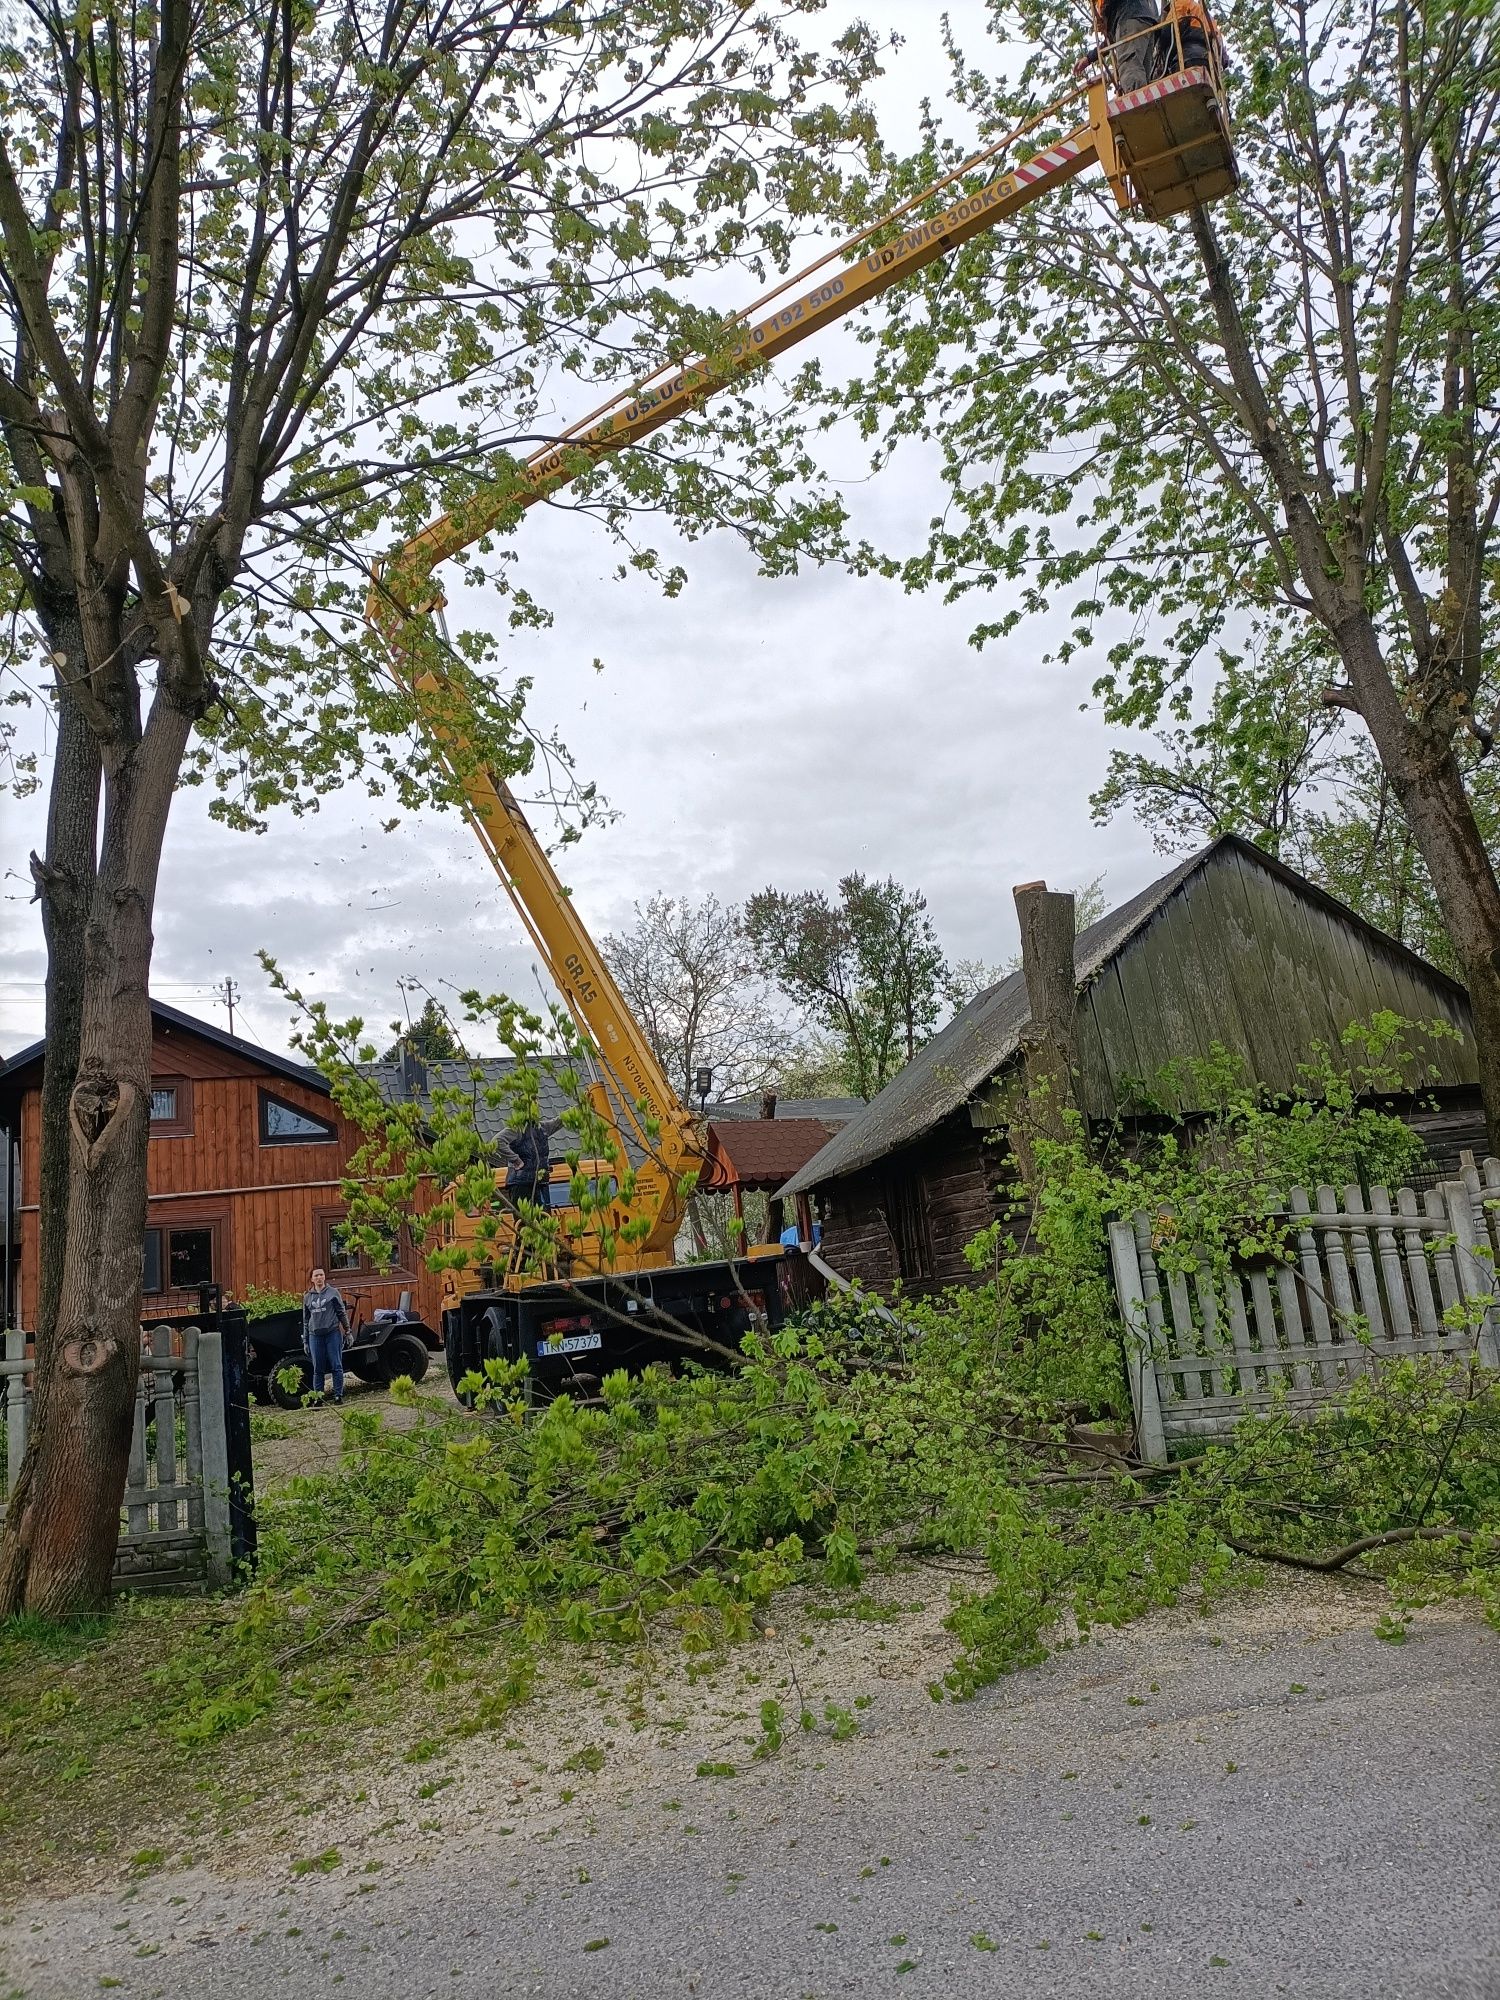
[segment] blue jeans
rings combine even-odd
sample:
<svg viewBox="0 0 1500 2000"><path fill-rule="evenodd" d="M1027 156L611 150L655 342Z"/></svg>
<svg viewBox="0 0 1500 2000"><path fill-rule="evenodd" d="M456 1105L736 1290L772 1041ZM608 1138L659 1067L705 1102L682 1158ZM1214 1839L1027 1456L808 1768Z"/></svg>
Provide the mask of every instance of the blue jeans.
<svg viewBox="0 0 1500 2000"><path fill-rule="evenodd" d="M312 1332L307 1339L312 1366L314 1392L321 1393L324 1388L325 1373L331 1375L333 1395L341 1398L344 1388L343 1339L342 1330L335 1326L332 1330Z"/></svg>

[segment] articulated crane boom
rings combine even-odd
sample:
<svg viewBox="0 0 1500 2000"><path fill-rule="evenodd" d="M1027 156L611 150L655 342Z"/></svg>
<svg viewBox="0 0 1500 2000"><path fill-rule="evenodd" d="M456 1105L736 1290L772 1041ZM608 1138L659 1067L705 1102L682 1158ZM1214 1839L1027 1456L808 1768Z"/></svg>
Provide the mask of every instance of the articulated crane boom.
<svg viewBox="0 0 1500 2000"><path fill-rule="evenodd" d="M386 641L396 675L416 697L419 716L461 794L468 818L609 1082L594 1086L595 1107L648 1158L638 1177L632 1215L652 1220L643 1242L610 1258L610 1270L647 1270L671 1263L685 1176L706 1171L705 1146L506 783L483 767L436 646L421 642L422 622L443 605L433 572L514 512L559 489L602 456L625 449L1036 199L1097 165L1122 208L1158 220L1225 195L1237 182L1215 36L1203 37L1199 0L1173 0L1152 45L1169 44L1168 72L1138 90L1110 95L1115 51L1101 49L1096 75L1013 132L725 322L722 348L684 365L669 363L575 423L506 480L478 492L468 504L431 524L381 565L367 603L367 617ZM1067 136L977 185L974 177L1026 131L1052 123L1074 102L1084 105L1087 117ZM1200 28L1189 46L1207 60L1183 63L1185 25ZM938 212L905 220L951 191L955 197ZM586 1239L572 1259L575 1270L591 1266ZM514 1290L531 1281L511 1272L505 1283Z"/></svg>

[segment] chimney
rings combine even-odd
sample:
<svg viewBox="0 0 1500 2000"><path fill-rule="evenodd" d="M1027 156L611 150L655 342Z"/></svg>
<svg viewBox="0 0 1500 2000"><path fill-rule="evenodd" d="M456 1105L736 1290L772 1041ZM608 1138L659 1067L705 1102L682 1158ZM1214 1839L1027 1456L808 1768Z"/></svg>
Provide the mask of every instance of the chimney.
<svg viewBox="0 0 1500 2000"><path fill-rule="evenodd" d="M408 1038L402 1038L399 1062L401 1100L408 1102L415 1101L425 1096L428 1082L427 1066L417 1054Z"/></svg>
<svg viewBox="0 0 1500 2000"><path fill-rule="evenodd" d="M760 1110L760 1118L764 1120L773 1120L776 1115L778 1098L777 1093L774 1089L766 1089L761 1093Z"/></svg>

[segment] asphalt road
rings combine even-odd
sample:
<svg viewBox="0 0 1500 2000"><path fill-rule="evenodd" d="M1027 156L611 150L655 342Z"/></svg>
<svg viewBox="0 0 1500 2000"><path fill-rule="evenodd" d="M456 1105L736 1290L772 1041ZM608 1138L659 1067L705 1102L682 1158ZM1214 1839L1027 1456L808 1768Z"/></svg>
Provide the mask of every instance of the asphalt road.
<svg viewBox="0 0 1500 2000"><path fill-rule="evenodd" d="M1288 1994L1326 2000L1500 2000L1500 1635L1468 1618L1421 1620L1405 1646L1382 1644L1367 1624L1319 1635L1315 1619L1271 1625L1253 1612L1212 1623L1149 1624L1057 1658L961 1707L932 1705L916 1679L879 1700L856 1743L803 1738L755 1776L686 1788L680 1811L645 1796L600 1814L594 1831L524 1843L481 1830L427 1866L346 1864L327 1876L219 1881L201 1872L154 1878L139 1890L12 1909L0 1930L0 1996L51 2000L100 1992L190 2000L325 1996L342 1987L366 2000L531 1996L588 2000L796 2000L840 1995L1225 2000Z"/></svg>

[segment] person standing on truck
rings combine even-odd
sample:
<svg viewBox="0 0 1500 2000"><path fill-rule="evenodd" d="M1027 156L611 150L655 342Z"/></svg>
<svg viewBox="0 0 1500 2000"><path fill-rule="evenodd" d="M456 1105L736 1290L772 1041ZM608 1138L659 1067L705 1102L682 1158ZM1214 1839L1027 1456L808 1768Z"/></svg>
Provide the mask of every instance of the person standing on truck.
<svg viewBox="0 0 1500 2000"><path fill-rule="evenodd" d="M550 1140L562 1126L560 1117L548 1123L531 1119L509 1136L507 1141L512 1158L507 1168L506 1194L513 1203L523 1200L538 1203L550 1171Z"/></svg>
<svg viewBox="0 0 1500 2000"><path fill-rule="evenodd" d="M1115 65L1119 92L1123 94L1142 87L1151 81L1157 29L1161 17L1155 0L1095 0L1095 19L1101 35L1115 50Z"/></svg>
<svg viewBox="0 0 1500 2000"><path fill-rule="evenodd" d="M344 1390L343 1347L350 1328L347 1309L339 1291L328 1283L326 1273L322 1268L314 1268L310 1275L310 1287L303 1299L303 1342L312 1366L314 1392L321 1395L324 1389L325 1374L331 1378L334 1404L341 1404Z"/></svg>

